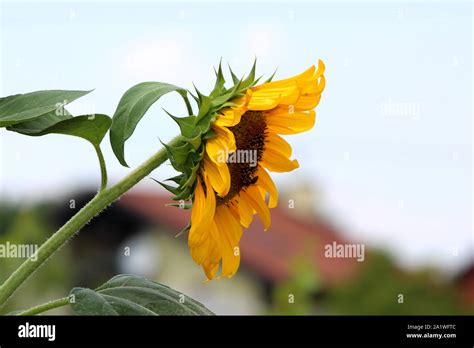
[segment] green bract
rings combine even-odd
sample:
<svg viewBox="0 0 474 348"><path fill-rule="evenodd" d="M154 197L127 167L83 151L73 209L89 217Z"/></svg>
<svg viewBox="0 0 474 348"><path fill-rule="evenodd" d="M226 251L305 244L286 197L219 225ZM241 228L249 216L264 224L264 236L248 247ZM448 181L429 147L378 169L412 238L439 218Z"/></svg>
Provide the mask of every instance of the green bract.
<svg viewBox="0 0 474 348"><path fill-rule="evenodd" d="M246 78L238 79L229 66L233 82L233 86L226 88L221 63L216 73L216 81L213 89L208 96L204 95L195 87L196 95L190 93L195 100L198 106L198 114L185 117L177 117L169 114L179 125L181 132L181 136L179 144L175 146L169 146L163 144L166 148L171 163L174 169L182 173L179 175L166 180L172 181L178 185L176 186L160 183L165 189L174 194L173 200L187 200L192 199L196 178L205 149L204 144L206 140L215 136L212 129L212 125L218 116L219 111L223 108L233 106L232 100L244 96L247 89L253 86L258 82L259 78L255 79L255 74L256 64L254 63L252 69Z"/></svg>

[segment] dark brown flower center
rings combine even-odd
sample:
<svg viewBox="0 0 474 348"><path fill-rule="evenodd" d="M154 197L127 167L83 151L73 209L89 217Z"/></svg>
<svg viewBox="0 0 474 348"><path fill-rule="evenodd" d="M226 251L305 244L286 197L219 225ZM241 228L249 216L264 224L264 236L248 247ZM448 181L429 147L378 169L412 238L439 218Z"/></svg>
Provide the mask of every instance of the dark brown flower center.
<svg viewBox="0 0 474 348"><path fill-rule="evenodd" d="M264 113L260 111L247 111L241 118L240 123L228 129L234 134L236 145L236 152L230 154L227 163L230 172L231 182L231 186L228 194L224 197L217 196L217 203L218 205L227 203L243 189L257 182L258 178L256 174L258 170L258 164L262 157L264 149L267 125Z"/></svg>

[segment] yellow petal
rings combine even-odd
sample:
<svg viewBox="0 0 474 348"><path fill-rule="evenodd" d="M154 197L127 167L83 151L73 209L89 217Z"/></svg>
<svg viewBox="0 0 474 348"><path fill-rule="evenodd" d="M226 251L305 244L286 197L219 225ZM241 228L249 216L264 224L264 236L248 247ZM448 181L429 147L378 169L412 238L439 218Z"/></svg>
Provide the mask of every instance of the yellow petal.
<svg viewBox="0 0 474 348"><path fill-rule="evenodd" d="M270 149L265 149L262 157L261 164L266 168L271 171L276 172L288 172L293 170L299 167L299 164L297 160L291 160L287 157L278 152L275 152Z"/></svg>
<svg viewBox="0 0 474 348"><path fill-rule="evenodd" d="M319 103L321 98L321 94L319 93L315 93L313 94L309 94L301 96L300 97L294 105L296 111L297 110L310 110L315 108Z"/></svg>
<svg viewBox="0 0 474 348"><path fill-rule="evenodd" d="M266 135L265 140L265 149L270 149L273 151L278 152L287 157L290 157L292 153L292 149L289 143L278 135L272 132L268 132Z"/></svg>
<svg viewBox="0 0 474 348"><path fill-rule="evenodd" d="M266 97L255 97L250 100L248 106L248 110L261 111L270 110L274 108L279 105L280 101L279 97L272 98Z"/></svg>
<svg viewBox="0 0 474 348"><path fill-rule="evenodd" d="M214 264L214 263L207 261L205 261L202 265L204 271L208 280L212 280L215 276L216 273L219 267L219 263Z"/></svg>
<svg viewBox="0 0 474 348"><path fill-rule="evenodd" d="M268 204L269 208L274 208L277 206L278 200L278 192L276 187L273 181L268 173L263 167L259 165L258 171L257 174L258 178L257 185L262 188L267 192L269 193L269 202Z"/></svg>
<svg viewBox="0 0 474 348"><path fill-rule="evenodd" d="M326 80L324 76L321 76L318 84L318 92L323 93L321 92L325 89L326 81Z"/></svg>
<svg viewBox="0 0 474 348"><path fill-rule="evenodd" d="M204 193L203 186L201 180L198 175L191 214L191 226L188 239L189 246L197 245L203 242L203 238L207 233L212 223L216 207L216 201L214 192L205 174L204 174L206 185L206 196Z"/></svg>
<svg viewBox="0 0 474 348"><path fill-rule="evenodd" d="M221 165L216 165L213 161L212 162L206 154L203 159L203 164L204 172L208 175L210 184L216 193L221 197L226 196L230 189L231 181L229 169L227 164Z"/></svg>
<svg viewBox="0 0 474 348"><path fill-rule="evenodd" d="M216 134L216 136L208 140L207 141L205 146L206 152L211 160L218 165L225 165L227 158L227 154L236 150L235 138L232 132L228 128L219 126L214 123L212 129Z"/></svg>
<svg viewBox="0 0 474 348"><path fill-rule="evenodd" d="M318 62L318 68L316 72L314 73L314 77L318 78L319 77L323 75L325 71L325 65L323 61L319 59Z"/></svg>
<svg viewBox="0 0 474 348"><path fill-rule="evenodd" d="M312 66L302 73L293 77L286 79L267 83L251 88L255 91L258 91L264 89L280 87L285 86L294 82L304 81L313 77L315 73L315 67L313 64Z"/></svg>
<svg viewBox="0 0 474 348"><path fill-rule="evenodd" d="M264 226L264 230L268 230L270 226L271 220L269 209L262 197L259 190L256 186L250 186L245 190L241 192L241 193L250 204L257 213L262 221Z"/></svg>
<svg viewBox="0 0 474 348"><path fill-rule="evenodd" d="M202 265L206 263L211 264L218 264L220 261L222 253L221 252L222 247L221 244L221 239L214 220L204 236L203 242L198 245L194 246L190 246L190 252L193 259L197 264Z"/></svg>
<svg viewBox="0 0 474 348"><path fill-rule="evenodd" d="M307 112L303 112L299 111L291 112L287 108L281 107L271 111L266 114L266 119L267 125L269 132L281 134L293 134L298 133L309 130L314 126L316 118L316 114L314 110L311 110Z"/></svg>
<svg viewBox="0 0 474 348"><path fill-rule="evenodd" d="M249 109L253 106L252 102L255 99L270 99L276 101L280 104L288 105L292 105L296 103L300 95L300 91L296 81L288 82L288 85L278 87L261 89L253 92L249 105Z"/></svg>
<svg viewBox="0 0 474 348"><path fill-rule="evenodd" d="M247 111L243 108L225 108L220 114L217 118L214 124L214 125L221 126L229 127L234 126L240 122L241 116Z"/></svg>
<svg viewBox="0 0 474 348"><path fill-rule="evenodd" d="M313 108L317 106L319 99L315 103L314 101L323 91L325 87L326 80L323 74L325 69L324 63L320 60L318 64L318 69L313 75L310 79L305 80L299 82L300 93L300 97L311 97L313 101L312 103L308 103L308 106L305 108L301 107L300 109L304 109L308 110Z"/></svg>
<svg viewBox="0 0 474 348"><path fill-rule="evenodd" d="M222 276L231 277L234 275L239 267L240 261L240 255L239 244L242 234L242 228L238 220L235 219L226 205L222 205L217 208L215 220L217 228L219 231L222 241Z"/></svg>
<svg viewBox="0 0 474 348"><path fill-rule="evenodd" d="M253 219L253 209L251 206L242 195L239 195L236 199L236 204L233 206L237 207L241 224L246 228L248 228L251 223Z"/></svg>

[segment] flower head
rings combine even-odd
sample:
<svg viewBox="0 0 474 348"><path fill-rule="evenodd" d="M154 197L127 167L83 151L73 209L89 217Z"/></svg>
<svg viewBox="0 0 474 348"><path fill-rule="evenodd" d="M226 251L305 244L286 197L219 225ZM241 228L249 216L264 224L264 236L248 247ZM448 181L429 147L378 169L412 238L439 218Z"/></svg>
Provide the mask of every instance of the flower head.
<svg viewBox="0 0 474 348"><path fill-rule="evenodd" d="M184 173L172 179L179 184L178 188L166 187L176 194L175 199L192 199L192 209L188 243L192 258L202 267L208 279L214 278L221 263L221 276L232 277L240 265L240 253L239 244L244 228L248 228L256 214L261 219L265 230L269 229L271 222L270 209L276 207L278 202L278 191L268 172L289 172L299 167L298 160L291 159L292 148L280 135L293 134L309 130L314 126L316 115L314 109L318 104L325 86L323 61L318 61L318 68L312 66L304 72L291 78L257 85L258 81L255 77L255 64L247 79L238 80L231 70L234 83L233 88L225 89L221 66L217 73L217 79L214 89L209 96L203 96L198 90L195 98L199 105L200 114L186 118L175 118L180 126L184 139L181 148L169 149L172 165ZM177 162L181 153L182 163Z"/></svg>

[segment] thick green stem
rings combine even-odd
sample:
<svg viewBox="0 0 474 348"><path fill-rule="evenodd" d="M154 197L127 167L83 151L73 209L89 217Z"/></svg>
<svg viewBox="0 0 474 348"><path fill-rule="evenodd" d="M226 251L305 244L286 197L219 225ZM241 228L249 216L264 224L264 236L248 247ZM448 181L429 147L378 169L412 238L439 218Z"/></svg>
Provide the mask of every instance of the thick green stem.
<svg viewBox="0 0 474 348"><path fill-rule="evenodd" d="M54 234L38 249L36 253L22 263L0 287L0 307L4 305L9 298L21 284L27 280L46 260L64 245L75 234L94 217L145 177L152 171L167 160L167 154L165 149L163 148L134 170L119 182L112 186L101 191L62 227ZM178 144L180 138L176 137L167 145L172 146Z"/></svg>
<svg viewBox="0 0 474 348"><path fill-rule="evenodd" d="M64 306L69 304L69 299L70 298L67 297L52 301L36 306L21 312L16 315L20 316L30 316L35 315L57 308Z"/></svg>

